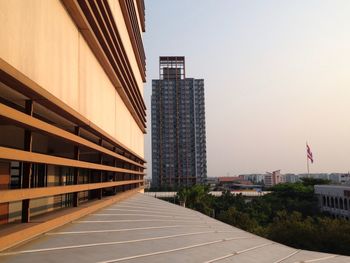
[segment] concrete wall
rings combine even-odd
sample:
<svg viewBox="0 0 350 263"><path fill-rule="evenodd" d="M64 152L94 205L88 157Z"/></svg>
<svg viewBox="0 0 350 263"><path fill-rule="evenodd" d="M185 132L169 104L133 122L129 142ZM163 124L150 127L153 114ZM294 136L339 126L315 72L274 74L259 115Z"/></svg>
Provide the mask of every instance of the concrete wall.
<svg viewBox="0 0 350 263"><path fill-rule="evenodd" d="M318 197L321 210L327 212L331 213L333 215L348 219L350 218L350 199L349 195L350 191L350 186L332 185L315 185L315 193Z"/></svg>
<svg viewBox="0 0 350 263"><path fill-rule="evenodd" d="M123 16L121 8L119 2L119 0L108 0L113 15L116 22L116 24L117 28L120 33L122 41L123 44L131 65L131 67L134 73L139 71L136 58L133 50L131 42ZM142 95L143 95L143 82L140 74L135 74L135 77L139 88ZM135 1L134 4L136 9L137 17L138 15L137 8L137 4ZM141 32L141 28L140 26L140 30Z"/></svg>
<svg viewBox="0 0 350 263"><path fill-rule="evenodd" d="M0 35L3 36L0 45L0 57L84 116L141 156L144 156L144 136L96 59L63 6L59 0L0 0ZM121 13L119 2L115 0L109 0L128 55L141 92L143 88L142 80L137 66L136 61Z"/></svg>

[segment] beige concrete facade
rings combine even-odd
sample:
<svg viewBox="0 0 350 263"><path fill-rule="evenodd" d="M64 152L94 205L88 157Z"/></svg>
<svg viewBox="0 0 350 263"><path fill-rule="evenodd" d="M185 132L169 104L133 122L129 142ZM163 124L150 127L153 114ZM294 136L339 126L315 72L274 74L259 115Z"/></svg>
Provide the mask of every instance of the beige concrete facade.
<svg viewBox="0 0 350 263"><path fill-rule="evenodd" d="M146 129L146 110L143 98L143 87L145 80L145 59L141 35L144 30L144 0L106 0L102 1L74 0L0 0L0 221L0 233L3 229L7 235L17 237L6 241L6 246L20 242L21 236L5 228L18 223L25 229L26 224L41 217L49 217L56 213L65 214L64 218L57 217L44 228L53 228L121 198L143 190L144 163L144 136ZM39 226L36 231L28 230L28 239L44 231ZM0 249L4 247L0 239Z"/></svg>
<svg viewBox="0 0 350 263"><path fill-rule="evenodd" d="M122 14L120 3L118 0L108 0L109 3L111 7L111 9L116 20L116 24L118 29L121 33L121 35L126 36L128 36L127 28ZM122 41L125 47L128 57L129 57L132 68L135 73L139 71L136 60L135 55L133 51L132 45L129 37L122 37ZM136 74L138 86L142 95L143 95L143 82L140 74ZM139 20L139 17L137 9L136 10L138 18ZM136 1L134 1L134 5L136 6ZM141 27L139 27L140 32L141 31ZM139 25L141 25L140 22Z"/></svg>
<svg viewBox="0 0 350 263"><path fill-rule="evenodd" d="M1 0L0 7L0 35L3 36L0 42L0 57L92 122L139 155L144 157L144 134L138 127L116 90L89 47L60 0L17 0L9 1ZM127 31L118 0L109 0L110 4L130 63L140 91L143 92L143 83L130 42L130 38Z"/></svg>

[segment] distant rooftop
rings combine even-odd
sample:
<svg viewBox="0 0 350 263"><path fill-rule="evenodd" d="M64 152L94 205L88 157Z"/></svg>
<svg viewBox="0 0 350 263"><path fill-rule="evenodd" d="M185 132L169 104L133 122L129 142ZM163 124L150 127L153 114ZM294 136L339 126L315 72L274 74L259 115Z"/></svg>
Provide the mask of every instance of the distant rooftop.
<svg viewBox="0 0 350 263"><path fill-rule="evenodd" d="M350 190L350 185L330 185L324 184L326 185L315 185L315 188L333 189L345 189Z"/></svg>
<svg viewBox="0 0 350 263"><path fill-rule="evenodd" d="M160 60L161 62L168 61L166 62L173 61L179 61L177 62L183 61L183 62L185 61L185 57L183 56L160 56Z"/></svg>
<svg viewBox="0 0 350 263"><path fill-rule="evenodd" d="M0 254L0 262L97 262L101 263L122 262L153 262L233 262L248 263L257 262L262 263L323 262L331 263L350 262L350 257L301 250L285 246L249 233L206 216L198 212L147 196L139 194L129 199L120 202L46 234L25 244Z"/></svg>

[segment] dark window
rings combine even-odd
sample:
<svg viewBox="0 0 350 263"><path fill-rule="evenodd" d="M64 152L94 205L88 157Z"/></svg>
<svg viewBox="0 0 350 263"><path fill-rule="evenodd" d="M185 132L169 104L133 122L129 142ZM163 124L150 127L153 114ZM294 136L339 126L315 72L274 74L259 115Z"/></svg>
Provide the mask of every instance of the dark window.
<svg viewBox="0 0 350 263"><path fill-rule="evenodd" d="M47 186L47 176L46 165L44 164L33 164L32 167L31 183L31 187L43 187ZM23 163L14 161L12 162L11 163L11 168L10 172L11 180L10 184L11 184L10 188L13 189L18 189L22 188L23 172Z"/></svg>
<svg viewBox="0 0 350 263"><path fill-rule="evenodd" d="M15 162L11 162L10 175L10 188L13 189L17 189L21 188L22 184L22 174L23 166L21 162L17 162L13 161Z"/></svg>
<svg viewBox="0 0 350 263"><path fill-rule="evenodd" d="M31 187L46 187L47 185L47 166L44 164L33 164L32 168Z"/></svg>

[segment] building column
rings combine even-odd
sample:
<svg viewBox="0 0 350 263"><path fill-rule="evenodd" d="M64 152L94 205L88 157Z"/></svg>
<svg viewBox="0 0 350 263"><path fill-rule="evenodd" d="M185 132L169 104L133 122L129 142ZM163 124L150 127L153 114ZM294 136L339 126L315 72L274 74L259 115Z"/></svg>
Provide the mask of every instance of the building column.
<svg viewBox="0 0 350 263"><path fill-rule="evenodd" d="M32 163L24 162L23 165L23 175L22 188L30 188L30 184L32 175ZM30 199L24 199L26 200L22 200L22 212L21 219L22 223L26 223L30 222ZM24 137L24 150L30 152L32 152L32 131L30 130L25 130ZM33 116L33 101L31 100L26 100L25 103L25 111L27 115Z"/></svg>
<svg viewBox="0 0 350 263"><path fill-rule="evenodd" d="M78 207L79 203L79 194L78 192L74 192L73 195L73 205L74 207ZM80 149L78 145L74 146L74 158L77 160L81 159L80 158ZM78 184L79 174L79 168L75 167L74 170L74 185L76 185ZM75 128L75 134L78 136L80 136L80 128L81 127L77 126Z"/></svg>
<svg viewBox="0 0 350 263"><path fill-rule="evenodd" d="M101 188L99 189L98 190L98 199L102 199L103 191L103 189ZM102 164L103 164L103 155L101 152L99 155L99 163ZM99 180L100 184L102 182L103 172L101 169L99 176ZM103 146L103 141L102 137L99 141L99 145L102 146Z"/></svg>
<svg viewBox="0 0 350 263"><path fill-rule="evenodd" d="M141 185L139 186L144 186L144 180L144 175L139 175L139 179L142 180L143 180L143 182L139 184ZM144 172L144 169L140 167L139 166L139 171L142 172Z"/></svg>
<svg viewBox="0 0 350 263"><path fill-rule="evenodd" d="M114 182L117 181L117 172L114 172L113 180ZM117 167L117 159L115 158L113 159L114 163L114 167ZM118 193L117 192L117 187L115 186L114 185L113 190L114 194ZM116 152L116 147L113 147L113 152Z"/></svg>
<svg viewBox="0 0 350 263"><path fill-rule="evenodd" d="M126 179L126 174L124 171L122 174L122 180L125 181ZM127 188L127 186L125 185L122 186L122 191L125 192ZM122 166L125 170L127 168L126 163L125 161L122 165ZM123 156L127 157L124 152Z"/></svg>
<svg viewBox="0 0 350 263"><path fill-rule="evenodd" d="M1 190L9 189L10 183L10 162L1 162L0 160L0 192L1 194ZM9 202L5 203L0 203L0 225L8 223L9 217Z"/></svg>

